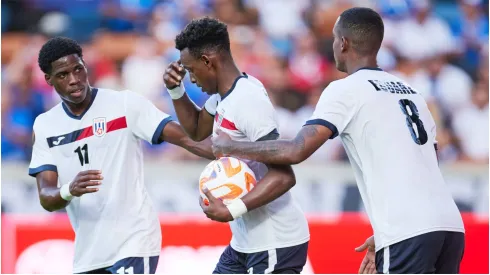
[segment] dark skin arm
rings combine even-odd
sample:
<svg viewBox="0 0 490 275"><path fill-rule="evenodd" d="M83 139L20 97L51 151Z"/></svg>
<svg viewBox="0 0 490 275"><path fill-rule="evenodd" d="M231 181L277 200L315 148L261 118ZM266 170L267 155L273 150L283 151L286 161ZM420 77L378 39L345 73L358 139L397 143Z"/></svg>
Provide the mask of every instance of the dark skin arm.
<svg viewBox="0 0 490 275"><path fill-rule="evenodd" d="M296 181L294 173L290 166L280 165L268 165L269 170L262 180L254 186L252 190L242 198L242 200L246 206L248 211L255 209L275 200L281 196L295 185ZM200 196L200 204L207 217L218 222L228 222L233 220L233 218L225 204L220 200L211 195L210 191L203 190L209 201L209 206L205 205L202 198Z"/></svg>
<svg viewBox="0 0 490 275"><path fill-rule="evenodd" d="M58 177L57 172L51 171L42 171L36 175L39 196L42 207L49 212L55 211L66 207L70 202L63 199L60 194L60 188L57 187ZM100 171L94 170L81 171L70 184L70 193L77 198L84 194L97 192L99 189L93 187L100 185L103 178Z"/></svg>
<svg viewBox="0 0 490 275"><path fill-rule="evenodd" d="M178 118L183 128L192 140L197 141L202 141L211 135L214 121L213 116L208 113L204 108L199 107L190 99L186 93L180 98L172 101ZM186 71L178 62L173 62L168 67L165 72L163 79L166 86L171 89L183 84L181 82L185 75Z"/></svg>
<svg viewBox="0 0 490 275"><path fill-rule="evenodd" d="M212 152L210 138L204 140L200 142L197 142L188 137L179 124L175 122L171 121L164 128L159 138L159 141L165 141L183 148L194 154L199 156L205 158L213 160L215 158Z"/></svg>
<svg viewBox="0 0 490 275"><path fill-rule="evenodd" d="M40 203L44 209L50 212L64 208L68 205L69 201L67 201L61 198L59 190L61 190L57 186L58 176L57 172L51 171L44 171L37 174L36 177L40 202Z"/></svg>
<svg viewBox="0 0 490 275"><path fill-rule="evenodd" d="M300 163L308 158L334 134L331 130L321 125L308 125L303 127L294 139L290 140L282 140L251 142L239 142L233 141L224 133L218 132L216 136L211 139L213 143L213 152L217 157L228 156L233 156L246 159L253 160L265 163L279 165L291 165Z"/></svg>

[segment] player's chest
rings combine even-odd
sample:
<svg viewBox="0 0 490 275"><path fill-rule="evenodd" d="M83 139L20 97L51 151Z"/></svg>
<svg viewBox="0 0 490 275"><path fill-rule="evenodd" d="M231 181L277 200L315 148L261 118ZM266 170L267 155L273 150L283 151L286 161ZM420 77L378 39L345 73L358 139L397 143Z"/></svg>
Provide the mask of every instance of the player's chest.
<svg viewBox="0 0 490 275"><path fill-rule="evenodd" d="M245 134L239 130L239 126L235 120L235 116L233 112L228 110L225 108L218 106L214 119L213 130L213 136L218 129L227 133L232 139L236 140L240 140L246 138Z"/></svg>
<svg viewBox="0 0 490 275"><path fill-rule="evenodd" d="M49 136L46 140L50 149L57 159L62 162L80 162L81 167L88 164L90 160L99 155L105 155L112 148L118 147L120 142L128 138L130 134L127 127L127 121L125 115L115 114L87 116L77 121L68 121L69 123L57 125L55 130L53 131L54 135Z"/></svg>

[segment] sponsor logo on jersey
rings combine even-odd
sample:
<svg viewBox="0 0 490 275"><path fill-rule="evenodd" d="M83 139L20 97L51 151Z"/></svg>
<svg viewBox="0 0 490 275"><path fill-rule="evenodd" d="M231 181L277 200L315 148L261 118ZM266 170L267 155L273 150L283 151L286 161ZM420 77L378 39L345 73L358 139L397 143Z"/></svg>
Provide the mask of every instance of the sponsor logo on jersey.
<svg viewBox="0 0 490 275"><path fill-rule="evenodd" d="M93 119L93 125L92 127L94 136L101 137L106 133L107 127L106 122L106 118L97 118Z"/></svg>

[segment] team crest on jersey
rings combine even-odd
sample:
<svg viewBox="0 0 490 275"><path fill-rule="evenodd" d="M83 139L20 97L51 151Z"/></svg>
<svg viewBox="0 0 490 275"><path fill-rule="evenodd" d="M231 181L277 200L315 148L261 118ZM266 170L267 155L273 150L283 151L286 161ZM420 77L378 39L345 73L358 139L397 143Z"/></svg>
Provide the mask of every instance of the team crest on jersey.
<svg viewBox="0 0 490 275"><path fill-rule="evenodd" d="M93 121L93 134L96 136L101 137L106 133L107 129L106 118L95 118Z"/></svg>

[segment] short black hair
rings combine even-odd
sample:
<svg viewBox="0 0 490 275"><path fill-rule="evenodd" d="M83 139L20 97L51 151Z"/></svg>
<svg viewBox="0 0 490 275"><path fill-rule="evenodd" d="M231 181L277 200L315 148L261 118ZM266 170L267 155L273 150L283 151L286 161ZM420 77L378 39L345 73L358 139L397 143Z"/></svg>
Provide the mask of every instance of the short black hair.
<svg viewBox="0 0 490 275"><path fill-rule="evenodd" d="M226 24L214 18L204 17L203 18L195 19L190 22L180 34L178 34L175 40L176 48L181 51L187 47L189 51L194 57L199 58L205 51L212 50L230 53L230 40Z"/></svg>
<svg viewBox="0 0 490 275"><path fill-rule="evenodd" d="M356 7L344 11L340 16L338 24L343 35L351 40L354 50L363 55L367 55L376 54L381 46L384 35L384 25L381 16L375 11L369 8Z"/></svg>
<svg viewBox="0 0 490 275"><path fill-rule="evenodd" d="M61 58L69 55L76 54L81 58L83 57L82 53L82 49L80 45L74 40L66 37L55 37L48 40L42 47L39 53L38 59L38 63L41 70L46 74L50 74L52 69L51 63Z"/></svg>

